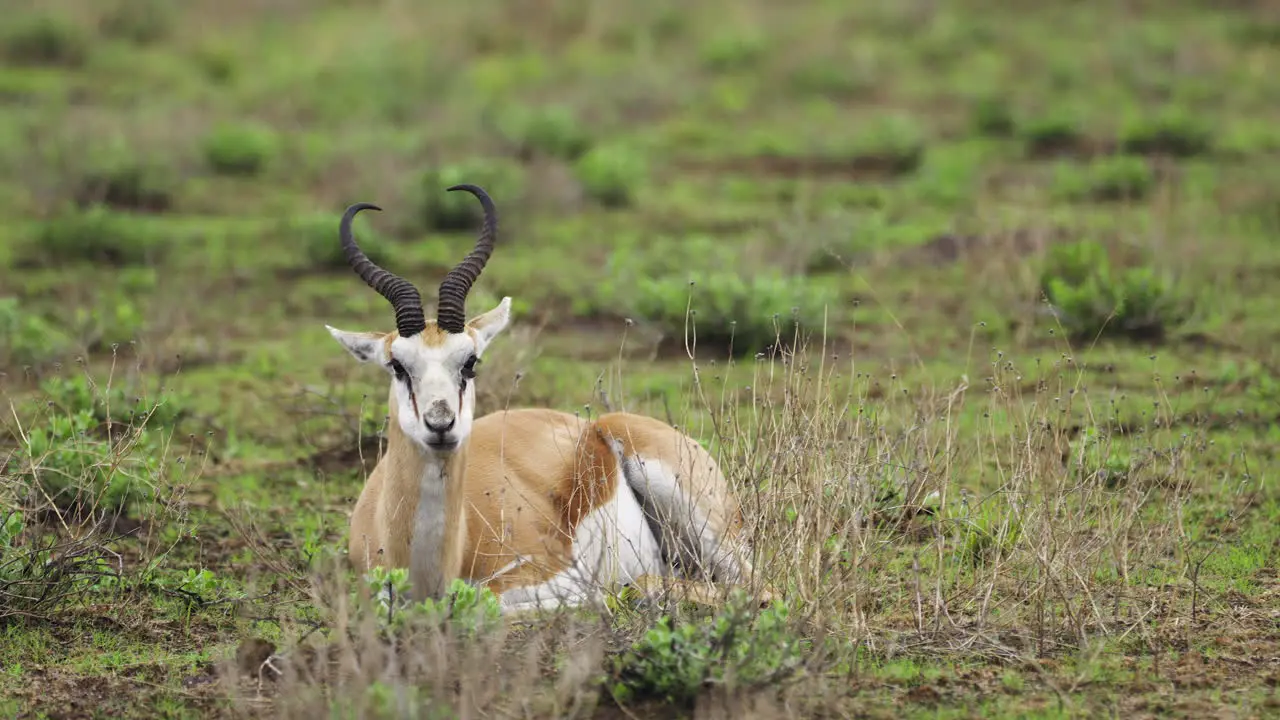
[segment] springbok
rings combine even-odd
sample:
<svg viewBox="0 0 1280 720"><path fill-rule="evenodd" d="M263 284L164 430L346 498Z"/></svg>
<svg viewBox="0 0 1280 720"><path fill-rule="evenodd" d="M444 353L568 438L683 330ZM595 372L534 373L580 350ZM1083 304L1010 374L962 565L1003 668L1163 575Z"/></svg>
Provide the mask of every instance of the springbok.
<svg viewBox="0 0 1280 720"><path fill-rule="evenodd" d="M374 565L408 569L411 599L439 598L456 577L488 587L499 596L504 611L574 605L602 596L603 588L666 579L742 584L752 572L740 509L714 459L694 440L659 420L623 412L608 413L592 421L559 411L532 408L501 410L475 419L475 381L483 352L510 321L511 297L505 297L492 309L465 322L464 301L493 251L498 219L493 201L483 189L463 183L446 189L467 191L479 199L485 217L475 248L440 282L436 320L427 320L415 285L373 264L357 246L350 227L358 211L382 209L366 202L350 205L341 219L339 236L352 270L393 305L396 332L349 332L325 325L329 332L359 363L375 362L389 373L387 449L365 483L350 520L349 559L361 575Z"/></svg>

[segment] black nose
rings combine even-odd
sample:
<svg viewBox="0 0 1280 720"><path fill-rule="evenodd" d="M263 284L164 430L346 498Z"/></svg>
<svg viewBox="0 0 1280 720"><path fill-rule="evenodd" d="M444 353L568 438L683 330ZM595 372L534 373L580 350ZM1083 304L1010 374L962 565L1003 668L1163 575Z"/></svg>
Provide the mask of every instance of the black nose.
<svg viewBox="0 0 1280 720"><path fill-rule="evenodd" d="M430 419L424 417L424 423L429 430L437 434L444 434L454 427L456 420L456 416L452 416L446 424L433 424Z"/></svg>

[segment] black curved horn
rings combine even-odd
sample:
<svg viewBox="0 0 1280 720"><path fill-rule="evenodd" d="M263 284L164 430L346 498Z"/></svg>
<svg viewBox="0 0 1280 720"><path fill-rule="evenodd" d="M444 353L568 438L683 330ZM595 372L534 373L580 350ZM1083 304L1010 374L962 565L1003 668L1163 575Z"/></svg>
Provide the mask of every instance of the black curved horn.
<svg viewBox="0 0 1280 720"><path fill-rule="evenodd" d="M438 295L437 324L443 330L450 333L462 333L465 325L465 303L471 287L482 271L492 252L496 240L497 216L495 205L486 191L476 185L461 184L448 187L447 191L463 190L473 194L480 201L484 214L482 229L473 250L457 265L447 275L440 285Z"/></svg>
<svg viewBox="0 0 1280 720"><path fill-rule="evenodd" d="M347 208L340 222L340 238L347 261L358 275L370 286L390 302L394 310L398 332L403 338L415 335L425 330L425 317L419 292L412 283L378 266L369 259L356 243L351 230L352 223L356 214L362 210L369 209L381 211L381 207L368 203L356 203Z"/></svg>

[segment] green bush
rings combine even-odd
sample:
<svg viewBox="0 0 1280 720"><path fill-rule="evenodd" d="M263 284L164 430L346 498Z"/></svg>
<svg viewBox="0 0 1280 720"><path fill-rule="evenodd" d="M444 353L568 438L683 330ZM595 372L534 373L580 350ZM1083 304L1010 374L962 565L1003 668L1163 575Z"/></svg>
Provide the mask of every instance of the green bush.
<svg viewBox="0 0 1280 720"><path fill-rule="evenodd" d="M5 472L16 480L33 505L51 503L60 510L75 514L89 510L111 514L127 512L132 506L153 496L167 440L162 430L171 430L183 413L180 405L172 400L152 404L116 386L103 390L80 375L73 378L56 377L42 383L41 390L51 408L45 422L30 425L18 452L11 458Z"/></svg>
<svg viewBox="0 0 1280 720"><path fill-rule="evenodd" d="M1079 149L1085 139L1084 133L1080 130L1078 120L1069 114L1058 114L1033 118L1021 124L1017 134L1024 144L1027 154L1033 157L1066 153Z"/></svg>
<svg viewBox="0 0 1280 720"><path fill-rule="evenodd" d="M137 304L123 295L112 294L105 297L97 298L91 307L77 307L72 324L75 331L75 336L88 352L104 351L115 345L125 344L139 339L145 325L145 318Z"/></svg>
<svg viewBox="0 0 1280 720"><path fill-rule="evenodd" d="M146 496L147 488L145 478L156 471L155 463L145 454L118 457L110 441L88 434L96 425L86 411L51 419L48 425L34 427L27 434L22 466L15 468L17 481L27 483L61 510L73 512L84 509L92 509L114 514Z"/></svg>
<svg viewBox="0 0 1280 720"><path fill-rule="evenodd" d="M199 592L212 586L210 573L187 570L184 577L168 574L163 562L174 542L190 533L181 487L189 483L186 472L198 472L198 463L168 462L174 427L184 412L177 397L151 402L133 395L117 382L96 383L82 375L47 379L29 403L14 409L16 415L34 412L19 422L24 432L10 435L10 451L0 456L0 625L10 616L51 617L70 606L83 606L92 599L114 607L127 599L118 593L153 588ZM141 525L152 528L158 542L121 548L116 537ZM127 576L121 573L124 567L133 567Z"/></svg>
<svg viewBox="0 0 1280 720"><path fill-rule="evenodd" d="M82 375L66 377L54 377L41 382L40 391L49 404L66 414L88 413L93 422L100 424L109 422L137 425L145 420L150 429L171 429L187 414L182 397L171 394L166 398L150 399L138 393L136 388L114 384L105 388Z"/></svg>
<svg viewBox="0 0 1280 720"><path fill-rule="evenodd" d="M768 45L764 36L757 33L740 31L723 31L708 39L701 49L700 53L701 61L704 67L715 72L733 72L753 69L768 51Z"/></svg>
<svg viewBox="0 0 1280 720"><path fill-rule="evenodd" d="M15 365L33 365L61 357L70 351L83 349L89 352L104 350L115 344L122 344L137 340L144 326L144 317L136 304L126 297L99 297L90 305L76 307L70 319L56 323L22 306L16 298L0 298L0 367Z"/></svg>
<svg viewBox="0 0 1280 720"><path fill-rule="evenodd" d="M1013 136L1017 128L1016 120L1012 108L1006 99L998 97L985 97L977 100L971 110L971 123L973 130L977 135L985 137L1002 138Z"/></svg>
<svg viewBox="0 0 1280 720"><path fill-rule="evenodd" d="M854 163L869 170L876 170L898 175L914 172L924 159L926 144L923 130L915 119L902 115L890 115L881 117L860 129L858 138L852 150Z"/></svg>
<svg viewBox="0 0 1280 720"><path fill-rule="evenodd" d="M0 52L6 60L14 64L80 67L87 61L92 40L87 32L68 18L51 14L20 14L11 12L5 21L5 29L0 30Z"/></svg>
<svg viewBox="0 0 1280 720"><path fill-rule="evenodd" d="M1208 153L1213 148L1213 136L1210 128L1199 118L1183 110L1173 108L1164 110L1150 117L1138 117L1128 120L1121 129L1118 143L1121 151L1134 154L1163 154L1179 157L1192 157Z"/></svg>
<svg viewBox="0 0 1280 720"><path fill-rule="evenodd" d="M349 267L339 240L337 224L330 215L301 215L287 221L281 231L289 240L291 246L302 246L306 267L325 270L345 269ZM384 267L396 265L392 258L392 245L385 237L366 227L354 231L361 248L374 263Z"/></svg>
<svg viewBox="0 0 1280 720"><path fill-rule="evenodd" d="M503 207L512 205L523 192L523 169L517 164L489 158L473 158L463 162L430 168L421 174L414 192L417 198L418 218L424 229L446 232L479 230L482 211L475 197L465 192L447 192L448 187L462 183L475 184L485 189L492 196L501 213Z"/></svg>
<svg viewBox="0 0 1280 720"><path fill-rule="evenodd" d="M408 572L406 568L373 567L364 577L365 586L377 603L376 616L382 631L401 631L419 622L444 628L453 635L473 639L498 629L502 621L501 602L488 587L477 587L459 578L454 579L442 598L412 602L407 600L409 587ZM359 601L359 595L353 590L351 597L353 604Z"/></svg>
<svg viewBox="0 0 1280 720"><path fill-rule="evenodd" d="M893 212L879 211L850 216L850 223L815 235L822 241L801 250L807 254L802 270L809 275L846 271L860 254L884 251L902 252L927 245L941 237L956 234L954 220L943 212L916 213L909 217L899 217ZM945 168L937 172L923 173L922 177L927 178L930 185L950 185Z"/></svg>
<svg viewBox="0 0 1280 720"><path fill-rule="evenodd" d="M499 128L504 137L515 146L520 154L525 157L540 154L568 161L575 161L588 150L591 144L591 137L573 110L567 106L555 104L531 108L521 105L504 112L499 121Z"/></svg>
<svg viewBox="0 0 1280 720"><path fill-rule="evenodd" d="M1151 267L1137 267L1114 270L1104 245L1093 241L1081 241L1052 247L1040 276L1040 289L1055 315L1073 340L1089 340L1106 336L1136 339L1159 339L1189 320L1193 303L1175 294L1172 282Z"/></svg>
<svg viewBox="0 0 1280 720"><path fill-rule="evenodd" d="M275 131L270 128L255 124L223 124L212 130L203 140L203 151L206 162L215 173L232 176L254 176L262 172L278 152L278 140Z"/></svg>
<svg viewBox="0 0 1280 720"><path fill-rule="evenodd" d="M113 574L108 563L109 554L95 541L99 533L83 533L78 537L51 541L41 536L39 523L15 504L20 497L14 492L20 489L15 482L0 484L0 624L12 617L31 618L60 606L69 605Z"/></svg>
<svg viewBox="0 0 1280 720"><path fill-rule="evenodd" d="M710 235L645 237L642 242L628 237L618 238L597 282L573 302L573 313L585 317L625 317L650 325L663 335L662 343L683 344L686 333L699 350L719 354L731 350L734 356L741 357L768 350L780 341L786 346L794 342L797 323L801 332L819 331L825 318L837 317L838 294L829 282L767 270L743 269L737 250Z"/></svg>
<svg viewBox="0 0 1280 720"><path fill-rule="evenodd" d="M692 283L669 275L636 275L631 278L635 294L632 306L636 318L656 323L669 339L684 338L688 326L689 338L700 348L714 352L731 350L735 356L744 356L763 351L779 343L790 346L795 328L820 328L825 312L835 305L838 296L827 286L815 283L805 277L791 277L778 274L761 274L746 278L740 271L720 270L701 275Z"/></svg>
<svg viewBox="0 0 1280 720"><path fill-rule="evenodd" d="M1236 41L1243 45L1258 45L1269 49L1280 46L1280 19L1268 18L1260 14L1245 13L1240 15L1237 21L1231 24L1229 32Z"/></svg>
<svg viewBox="0 0 1280 720"><path fill-rule="evenodd" d="M80 209L67 209L41 224L30 242L19 250L19 261L29 265L51 265L77 260L116 266L140 265L158 259L163 250L154 233L131 216L113 211L100 204Z"/></svg>
<svg viewBox="0 0 1280 720"><path fill-rule="evenodd" d="M1012 552L1021 538L1022 530L1015 516L1011 517L1007 509L986 503L981 505L967 517L957 518L960 537L958 544L959 554L974 568L991 565Z"/></svg>
<svg viewBox="0 0 1280 720"><path fill-rule="evenodd" d="M140 45L147 45L165 38L170 32L174 18L174 4L165 0L115 0L98 19L98 29L103 36L121 39Z"/></svg>
<svg viewBox="0 0 1280 720"><path fill-rule="evenodd" d="M239 68L239 58L233 45L216 42L208 42L194 49L191 54L193 61L203 76L215 85L225 85L237 76Z"/></svg>
<svg viewBox="0 0 1280 720"><path fill-rule="evenodd" d="M755 614L749 610L741 592L735 592L729 603L713 616L673 624L669 617L664 616L627 650L611 658L612 694L620 702L650 699L687 705L695 700L705 686L729 684L738 690L776 683L797 672L811 643L798 635L790 625L788 608L779 601Z"/></svg>
<svg viewBox="0 0 1280 720"><path fill-rule="evenodd" d="M24 519L21 512L6 510L0 513L0 558L6 557L12 549L16 547L20 536L24 528Z"/></svg>
<svg viewBox="0 0 1280 720"><path fill-rule="evenodd" d="M1067 200L1105 202L1139 200L1148 196L1157 184L1153 170L1142 157L1120 155L1101 158L1082 166L1067 164L1059 166L1055 181L1055 189L1059 196Z"/></svg>
<svg viewBox="0 0 1280 720"><path fill-rule="evenodd" d="M788 88L798 93L831 99L855 99L866 96L874 90L876 77L862 69L829 57L821 57L798 66L789 71L787 75Z"/></svg>
<svg viewBox="0 0 1280 720"><path fill-rule="evenodd" d="M593 147L578 159L574 167L574 173L586 197L606 207L617 208L628 206L634 202L638 188L644 184L648 176L648 165L642 153L630 147L614 144Z"/></svg>
<svg viewBox="0 0 1280 720"><path fill-rule="evenodd" d="M75 182L72 191L73 201L82 208L98 204L117 209L162 212L170 208L173 201L173 176L168 170L154 163L145 162L133 157L124 156L101 160L92 164Z"/></svg>
<svg viewBox="0 0 1280 720"><path fill-rule="evenodd" d="M16 297L0 297L0 367L36 364L60 354L69 347L70 340L60 327L39 314L23 307Z"/></svg>

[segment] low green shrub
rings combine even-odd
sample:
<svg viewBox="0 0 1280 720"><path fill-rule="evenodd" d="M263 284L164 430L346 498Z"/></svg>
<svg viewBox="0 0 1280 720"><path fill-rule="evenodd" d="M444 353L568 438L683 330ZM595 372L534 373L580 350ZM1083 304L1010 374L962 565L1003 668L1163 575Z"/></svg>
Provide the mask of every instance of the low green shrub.
<svg viewBox="0 0 1280 720"><path fill-rule="evenodd" d="M981 137L1003 138L1013 136L1017 129L1017 124L1013 110L1009 102L1001 97L983 97L976 100L971 110L971 124L974 132Z"/></svg>
<svg viewBox="0 0 1280 720"><path fill-rule="evenodd" d="M164 253L165 247L147 226L128 214L117 212L101 204L96 204L81 208L67 208L40 224L32 238L18 250L18 260L25 265L48 266L77 260L120 267L147 264L159 259Z"/></svg>
<svg viewBox="0 0 1280 720"><path fill-rule="evenodd" d="M461 579L454 579L442 598L414 602L407 600L409 584L407 567L390 569L379 566L371 568L364 578L365 585L376 602L376 616L383 631L401 631L419 622L448 630L455 636L474 638L497 629L503 620L500 600L488 587L477 587ZM358 595L353 593L352 600L358 603Z"/></svg>
<svg viewBox="0 0 1280 720"><path fill-rule="evenodd" d="M1061 198L1072 201L1111 202L1140 200L1150 195L1156 185L1155 172L1142 157L1121 155L1101 158L1084 165L1066 164L1058 166L1054 181L1054 190Z"/></svg>
<svg viewBox="0 0 1280 720"><path fill-rule="evenodd" d="M1213 150L1213 134L1211 128L1200 118L1184 110L1176 108L1168 108L1151 115L1131 118L1122 127L1119 137L1119 147L1122 152L1134 154L1161 154L1184 158L1203 155Z"/></svg>
<svg viewBox="0 0 1280 720"><path fill-rule="evenodd" d="M924 158L926 147L925 134L918 122L906 115L889 115L880 117L860 129L858 137L851 150L853 164L871 171L880 171L895 175L908 174L918 169Z"/></svg>
<svg viewBox="0 0 1280 720"><path fill-rule="evenodd" d="M203 151L206 163L217 174L232 176L255 176L263 172L278 152L278 137L273 129L257 124L222 124L213 129L203 140Z"/></svg>
<svg viewBox="0 0 1280 720"><path fill-rule="evenodd" d="M188 471L199 472L198 464L170 457L174 428L185 413L179 396L149 401L114 383L99 384L82 375L48 378L31 401L13 409L21 418L22 432L9 434L12 450L0 459L0 550L0 624L7 617L45 618L55 616L67 606L82 604L92 597L111 606L124 600L120 593L155 588L188 596L215 585L216 579L205 570L173 573L164 563L168 551L162 546L191 533L181 487L189 483ZM153 529L147 540L160 540L159 545L133 543L126 551L120 540L141 524Z"/></svg>
<svg viewBox="0 0 1280 720"><path fill-rule="evenodd" d="M768 52L769 48L767 38L759 33L743 30L724 30L707 39L700 49L699 54L702 65L708 70L725 73L745 71L755 68Z"/></svg>
<svg viewBox="0 0 1280 720"><path fill-rule="evenodd" d="M473 158L466 161L429 168L421 174L413 191L416 201L418 225L421 229L445 232L478 230L483 213L475 197L465 192L447 192L448 187L458 184L473 184L484 188L491 196L499 208L513 204L523 192L524 172L518 164L490 158Z"/></svg>
<svg viewBox="0 0 1280 720"><path fill-rule="evenodd" d="M72 198L79 207L84 208L96 205L103 205L113 209L155 212L162 212L170 208L174 199L174 182L173 173L156 163L143 161L135 157L123 155L95 161L75 179L71 190Z"/></svg>
<svg viewBox="0 0 1280 720"><path fill-rule="evenodd" d="M1081 241L1052 247L1041 274L1040 289L1053 312L1074 340L1088 340L1105 336L1135 339L1159 339L1189 320L1194 303L1176 293L1172 280L1148 266L1114 269L1104 246L1096 241Z"/></svg>
<svg viewBox="0 0 1280 720"><path fill-rule="evenodd" d="M1032 157L1069 153L1080 148L1086 138L1078 120L1074 115L1065 112L1056 114L1049 114L1031 118L1021 123L1016 132L1023 143L1027 154Z"/></svg>
<svg viewBox="0 0 1280 720"><path fill-rule="evenodd" d="M1015 515L1011 516L1007 508L987 502L970 509L963 515L955 518L959 534L958 545L960 555L973 567L977 568L997 563L1015 549L1020 539L1022 528Z"/></svg>
<svg viewBox="0 0 1280 720"><path fill-rule="evenodd" d="M855 99L867 96L875 89L877 77L874 73L848 64L829 57L819 57L798 66L789 71L787 75L787 84L789 89L798 93L826 99Z"/></svg>
<svg viewBox="0 0 1280 720"><path fill-rule="evenodd" d="M331 215L314 214L297 216L287 221L281 229L281 233L290 239L291 246L301 246L306 268L329 270L349 270L348 264L338 236L337 224ZM393 247L388 239L367 226L353 231L361 248L372 261L383 267L394 266Z"/></svg>
<svg viewBox="0 0 1280 720"><path fill-rule="evenodd" d="M120 555L105 546L100 533L88 532L65 538L44 532L41 523L31 514L8 504L15 499L9 490L16 489L16 485L0 485L0 622L19 617L27 620L55 616L60 609L82 602L87 595L117 585Z"/></svg>
<svg viewBox="0 0 1280 720"><path fill-rule="evenodd" d="M77 307L71 323L75 337L87 352L108 351L112 346L125 344L138 340L145 327L146 319L139 305L124 293L110 293L98 298L91 307Z"/></svg>
<svg viewBox="0 0 1280 720"><path fill-rule="evenodd" d="M821 327L825 311L835 305L838 296L827 286L813 283L805 277L768 273L746 277L740 272L720 270L699 275L695 282L669 276L634 276L635 293L632 311L637 318L656 323L666 336L674 340L684 338L687 329L690 343L715 352L731 350L736 357L764 351L776 345L791 346L795 331Z"/></svg>
<svg viewBox="0 0 1280 720"><path fill-rule="evenodd" d="M209 41L198 46L191 51L192 60L203 76L210 82L216 85L225 85L235 78L240 71L241 58L237 55L234 45L225 42Z"/></svg>
<svg viewBox="0 0 1280 720"><path fill-rule="evenodd" d="M659 330L665 343L683 344L686 338L702 352L710 351L714 355L731 351L737 358L769 350L779 344L790 347L797 332L819 331L827 314L835 315L839 295L829 282L769 269L727 269L735 266L735 250L710 236L694 235L683 237L648 238L643 249L628 241L616 245L591 293L582 296L574 311L583 315L603 314L614 317L626 317Z"/></svg>
<svg viewBox="0 0 1280 720"><path fill-rule="evenodd" d="M70 339L60 326L50 321L40 314L24 307L17 297L0 297L0 368L18 365L33 365L58 356L70 347Z"/></svg>
<svg viewBox="0 0 1280 720"><path fill-rule="evenodd" d="M140 45L148 45L164 39L171 31L174 20L176 6L163 0L115 0L105 10L98 20L98 31L104 36L128 41Z"/></svg>
<svg viewBox="0 0 1280 720"><path fill-rule="evenodd" d="M532 107L520 105L503 111L498 122L500 133L525 157L540 154L568 161L578 160L591 146L591 136L572 108L558 104L540 106Z"/></svg>
<svg viewBox="0 0 1280 720"><path fill-rule="evenodd" d="M25 497L24 507L50 506L75 515L91 512L111 515L127 513L135 504L152 498L163 468L167 437L184 413L181 404L171 399L152 404L115 385L103 390L82 376L49 378L39 387L50 408L44 422L28 426L19 451L11 457L4 472L15 480Z"/></svg>
<svg viewBox="0 0 1280 720"><path fill-rule="evenodd" d="M88 58L92 39L84 29L68 18L55 14L33 13L10 13L0 33L0 55L10 63L22 65L38 65L76 67L84 65Z"/></svg>
<svg viewBox="0 0 1280 720"><path fill-rule="evenodd" d="M778 600L759 612L752 612L740 591L735 593L729 602L712 616L673 623L669 617L663 617L629 648L610 659L611 693L618 702L649 699L688 705L708 686L729 684L735 689L742 690L776 683L798 672L811 641L800 636L792 626L788 607Z"/></svg>
<svg viewBox="0 0 1280 720"><path fill-rule="evenodd" d="M648 165L644 155L638 150L621 144L610 144L593 147L577 160L574 166L574 174L581 186L586 197L608 208L620 208L633 204L638 190L648 179Z"/></svg>

